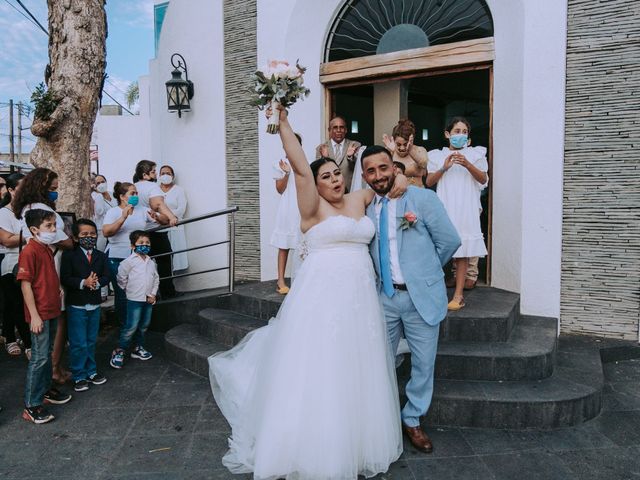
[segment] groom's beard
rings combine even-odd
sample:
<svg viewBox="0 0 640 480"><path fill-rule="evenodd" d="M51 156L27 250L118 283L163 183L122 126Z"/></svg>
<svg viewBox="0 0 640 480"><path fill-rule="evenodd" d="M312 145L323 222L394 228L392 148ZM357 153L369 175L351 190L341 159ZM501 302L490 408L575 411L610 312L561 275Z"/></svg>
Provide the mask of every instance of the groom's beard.
<svg viewBox="0 0 640 480"><path fill-rule="evenodd" d="M396 176L394 175L389 177L380 179L377 181L370 183L369 185L373 190L376 194L383 196L387 194L392 188L394 184Z"/></svg>

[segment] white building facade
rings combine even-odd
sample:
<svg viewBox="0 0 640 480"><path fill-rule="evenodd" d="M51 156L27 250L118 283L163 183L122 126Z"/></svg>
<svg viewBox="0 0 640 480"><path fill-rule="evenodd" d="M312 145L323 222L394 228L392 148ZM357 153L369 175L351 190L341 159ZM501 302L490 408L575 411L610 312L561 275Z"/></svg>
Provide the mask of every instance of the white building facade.
<svg viewBox="0 0 640 480"><path fill-rule="evenodd" d="M490 247L486 278L491 286L520 293L522 313L559 318L580 316L572 309L563 309L563 217L566 240L571 219L562 204L565 188L565 123L569 117L567 102L567 48L573 16L591 18L599 12L581 12L582 2L550 0L452 0L433 3L449 10L442 23L464 23L477 6L488 9L492 35L478 40L483 52L474 51L475 39L462 39L462 55L448 57L441 47L456 47L455 42L417 47L415 58L405 58L400 69L385 70L384 59L402 57L402 51L333 61L327 57L338 28L357 7L358 1L330 0L319 2L308 0L174 0L156 6L163 19L158 34L156 58L150 61L149 76L141 80L141 112L138 117L100 118L97 123L101 169L111 181L130 178L136 161L145 157L175 167L178 183L186 189L189 201L188 217L239 204L238 274L241 278L267 280L276 278L276 251L269 243L279 199L272 177L272 164L284 155L278 137L267 134L265 117L247 104L246 90L251 72L271 58L298 60L308 68L304 79L312 94L291 109L291 122L303 137L305 153L311 157L317 144L326 139L326 128L343 88L355 85L376 89L375 85L414 78L437 79L438 75L453 75L459 72L487 71L489 89L487 93L488 121L486 132L491 159L491 191L487 201L487 235ZM185 57L195 89L190 111L179 117L168 112L165 85L171 74L170 56L176 52ZM379 0L388 10L387 24L419 24L420 15L439 15L429 1ZM594 323L569 322L571 331L637 338L637 317L632 321L637 295L629 291L627 316L621 328L593 327ZM187 226L187 241L192 247L226 237L226 220L222 218ZM226 265L225 249L190 252L192 272ZM183 289L208 288L226 284L225 272L184 278L177 286ZM350 73L342 80L332 74L349 70L349 64L363 71L361 75ZM427 137L442 134L430 128ZM391 7L398 7L391 22ZM630 0L613 0L618 5Z"/></svg>

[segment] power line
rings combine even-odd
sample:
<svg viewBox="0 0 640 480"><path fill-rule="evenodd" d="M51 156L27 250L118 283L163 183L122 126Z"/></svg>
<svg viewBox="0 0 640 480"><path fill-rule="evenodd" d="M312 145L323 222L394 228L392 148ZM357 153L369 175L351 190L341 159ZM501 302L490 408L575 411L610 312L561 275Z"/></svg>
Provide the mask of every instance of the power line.
<svg viewBox="0 0 640 480"><path fill-rule="evenodd" d="M49 37L49 33L22 2L21 0L16 0L18 4L22 7L32 20L32 24L33 22L37 26ZM132 115L135 115L117 100L113 97L103 88L102 91L105 94L125 111ZM115 88L122 93L126 95L125 93L106 77L106 80ZM8 4L22 15L25 16L24 13L20 12L14 5L9 2L9 0L4 0Z"/></svg>
<svg viewBox="0 0 640 480"><path fill-rule="evenodd" d="M134 115L135 114L125 107L113 97L105 90L103 88L103 93L105 94L118 105L127 112L132 115Z"/></svg>
<svg viewBox="0 0 640 480"><path fill-rule="evenodd" d="M33 20L42 31L48 36L49 34L48 32L36 18L27 8L22 2L21 0L16 0L17 2Z"/></svg>
<svg viewBox="0 0 640 480"><path fill-rule="evenodd" d="M16 6L9 2L9 0L5 0L5 2L15 10L27 20L31 23L35 25L36 26L40 26L16 7Z"/></svg>

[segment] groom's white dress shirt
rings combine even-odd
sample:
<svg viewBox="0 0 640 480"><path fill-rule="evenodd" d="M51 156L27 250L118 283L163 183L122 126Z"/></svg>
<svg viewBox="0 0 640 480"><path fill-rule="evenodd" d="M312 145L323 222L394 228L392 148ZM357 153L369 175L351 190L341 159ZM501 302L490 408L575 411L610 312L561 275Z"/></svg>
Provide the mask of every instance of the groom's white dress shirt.
<svg viewBox="0 0 640 480"><path fill-rule="evenodd" d="M393 284L406 284L400 268L398 247L397 242L397 227L396 211L397 199L389 199L387 208L388 214L388 232L390 255L390 264ZM377 194L375 195L375 209L377 224L377 229L379 232L380 218L380 213L382 205L381 201L383 197Z"/></svg>

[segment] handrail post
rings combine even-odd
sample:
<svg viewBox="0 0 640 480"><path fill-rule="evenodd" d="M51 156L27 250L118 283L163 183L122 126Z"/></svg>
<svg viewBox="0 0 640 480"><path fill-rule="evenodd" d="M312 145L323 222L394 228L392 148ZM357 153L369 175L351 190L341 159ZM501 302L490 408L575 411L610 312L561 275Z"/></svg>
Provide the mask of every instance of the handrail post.
<svg viewBox="0 0 640 480"><path fill-rule="evenodd" d="M234 293L235 269L235 213L231 211L229 221L229 283L229 293Z"/></svg>

